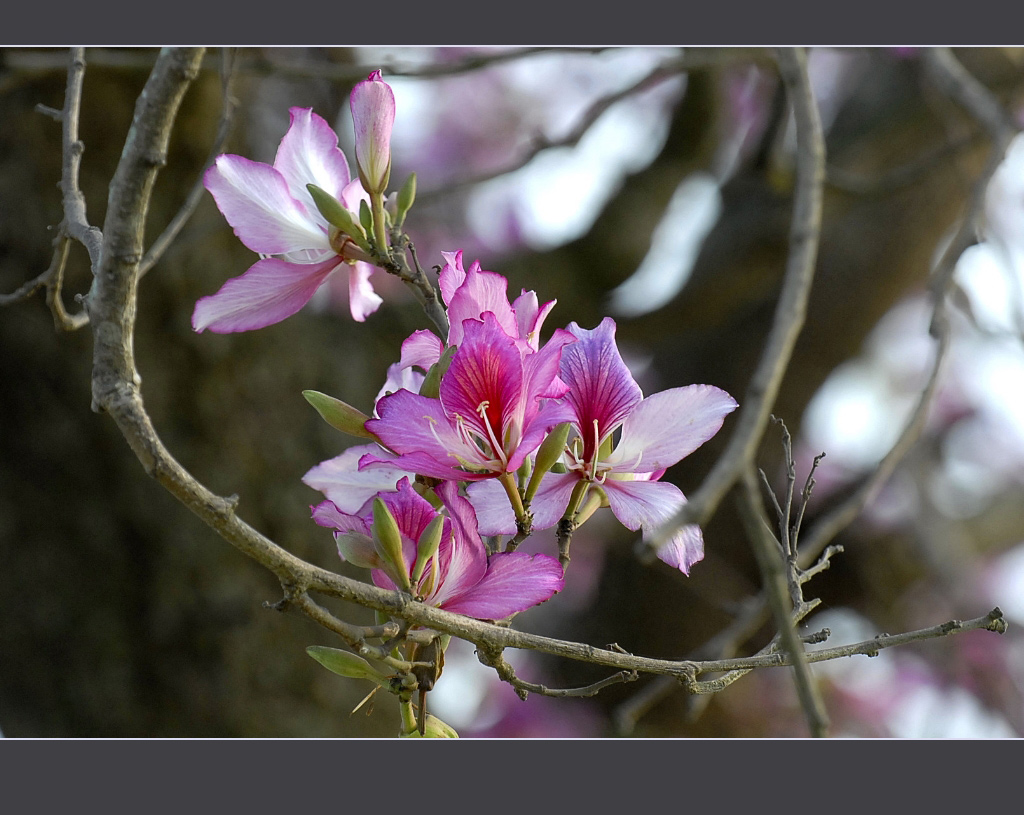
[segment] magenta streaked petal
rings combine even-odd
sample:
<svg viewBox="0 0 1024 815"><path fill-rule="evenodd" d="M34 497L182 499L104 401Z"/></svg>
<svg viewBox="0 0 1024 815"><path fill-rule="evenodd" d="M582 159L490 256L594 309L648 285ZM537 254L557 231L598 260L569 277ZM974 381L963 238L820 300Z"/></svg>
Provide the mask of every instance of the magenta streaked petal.
<svg viewBox="0 0 1024 815"><path fill-rule="evenodd" d="M335 132L325 120L308 108L292 107L290 111L290 126L279 145L273 166L284 178L293 197L302 202L311 214L318 211L305 185L312 183L339 200L345 187L350 181L350 173L346 157L338 145L338 138Z"/></svg>
<svg viewBox="0 0 1024 815"><path fill-rule="evenodd" d="M412 474L399 468L385 465L359 470L360 459L367 454L379 454L383 452L377 445L358 445L349 448L338 456L314 466L302 478L303 482L314 489L319 490L343 512L361 514L370 500L379 492L397 489L398 481Z"/></svg>
<svg viewBox="0 0 1024 815"><path fill-rule="evenodd" d="M558 377L563 348L578 341L573 335L562 329L557 329L552 336L539 351L525 355L523 359L525 386L526 415L529 422L531 410L535 409L536 401L541 398L558 399L568 392L567 384Z"/></svg>
<svg viewBox="0 0 1024 815"><path fill-rule="evenodd" d="M563 349L561 356L561 377L571 389L565 398L574 406L580 431L588 447L591 443L593 423L596 419L602 437L621 423L642 398L642 393L621 357L615 343L615 322L610 318L605 318L597 328L592 330L581 329L576 323L570 323L569 330L579 341Z"/></svg>
<svg viewBox="0 0 1024 815"><path fill-rule="evenodd" d="M375 268L369 263L358 261L350 266L349 273L349 302L350 312L353 319L360 322L365 321L367 316L377 310L384 300L376 294L369 279Z"/></svg>
<svg viewBox="0 0 1024 815"><path fill-rule="evenodd" d="M208 329L216 333L228 333L259 329L279 322L299 311L312 297L316 291L339 265L337 257L318 264L296 264L275 258L266 258L257 262L243 275L228 280L216 294L197 300L192 319L193 329L198 332Z"/></svg>
<svg viewBox="0 0 1024 815"><path fill-rule="evenodd" d="M439 400L428 398L402 389L378 400L376 408L380 418L367 420L365 427L379 437L384 445L400 455L391 464L423 475L450 480L471 479L477 476L456 469L463 463L479 461L482 457L478 449L466 441L455 429L443 409Z"/></svg>
<svg viewBox="0 0 1024 815"><path fill-rule="evenodd" d="M220 155L204 175L204 184L214 197L218 207L239 238L249 249L262 254L283 254L313 249L331 250L326 228L326 223L316 210L309 211L291 193L287 182L280 172L269 165L233 155Z"/></svg>
<svg viewBox="0 0 1024 815"><path fill-rule="evenodd" d="M448 417L461 416L465 425L475 430L484 439L489 439L488 422L500 446L504 441L504 431L518 419L521 427L521 400L523 384L523 361L515 339L502 330L493 315L486 315L483 323L467 319L464 325L465 336L440 384L440 400ZM486 415L486 422L481 414L481 409Z"/></svg>
<svg viewBox="0 0 1024 815"><path fill-rule="evenodd" d="M647 397L636 405L624 422L620 441L615 450L605 460L615 471L630 472L652 472L665 469L688 455L718 432L726 415L736 409L737 402L725 391L709 385L692 385L659 392Z"/></svg>
<svg viewBox="0 0 1024 815"><path fill-rule="evenodd" d="M531 555L525 552L498 553L490 557L486 575L474 586L464 593L448 600L442 607L447 610L480 619L499 620L543 602L562 589L564 585L563 569L556 559L542 554Z"/></svg>
<svg viewBox="0 0 1024 815"><path fill-rule="evenodd" d="M686 502L684 495L675 485L666 482L643 480L620 480L610 476L602 486L607 496L610 508L618 520L630 530L642 529L645 538L675 515ZM699 528L685 528L675 535L668 547L659 550L658 557L688 575L692 565L703 558L703 542Z"/></svg>
<svg viewBox="0 0 1024 815"><path fill-rule="evenodd" d="M439 585L429 600L433 605L444 606L447 599L465 592L477 584L484 576L487 570L487 554L480 537L475 513L469 501L458 493L456 482L446 481L435 490L450 514L452 534L443 537L437 554L441 578Z"/></svg>
<svg viewBox="0 0 1024 815"><path fill-rule="evenodd" d="M475 512L480 533L486 535L516 534L517 528L515 515L505 488L494 478L474 482L467 485L467 493Z"/></svg>

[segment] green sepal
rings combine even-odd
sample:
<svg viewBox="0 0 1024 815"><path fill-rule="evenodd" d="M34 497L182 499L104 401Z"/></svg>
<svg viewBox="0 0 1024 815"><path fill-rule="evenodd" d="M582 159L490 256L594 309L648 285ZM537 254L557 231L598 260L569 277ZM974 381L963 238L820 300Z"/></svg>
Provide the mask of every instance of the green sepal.
<svg viewBox="0 0 1024 815"><path fill-rule="evenodd" d="M409 570L404 558L401 533L394 517L389 508L378 496L373 499L373 516L372 531L376 549L384 561L391 566L391 570L386 570L392 578L399 582L402 589L411 593L411 584L409 578Z"/></svg>
<svg viewBox="0 0 1024 815"><path fill-rule="evenodd" d="M422 737L427 738L459 738L458 733L449 725L430 713L426 713L425 732ZM400 738L420 738L421 735L415 726L411 731L404 731L400 733Z"/></svg>
<svg viewBox="0 0 1024 815"><path fill-rule="evenodd" d="M570 423L566 422L558 425L551 430L538 449L533 474L526 489L524 500L527 503L531 502L538 489L545 474L553 468L560 460L566 446L566 442L570 428Z"/></svg>
<svg viewBox="0 0 1024 815"><path fill-rule="evenodd" d="M404 223L405 218L415 200L416 194L416 173L412 172L407 179L398 194L395 222L399 229Z"/></svg>
<svg viewBox="0 0 1024 815"><path fill-rule="evenodd" d="M456 346L448 346L441 355L437 363L431 366L427 373L423 382L420 387L419 394L430 398L439 398L439 388L442 377L447 372L457 348Z"/></svg>
<svg viewBox="0 0 1024 815"><path fill-rule="evenodd" d="M322 646L310 646L306 648L307 654L326 668L334 673L348 678L369 680L381 686L386 686L390 683L390 679L371 665L368 661L359 656L348 651Z"/></svg>
<svg viewBox="0 0 1024 815"><path fill-rule="evenodd" d="M370 417L353 407L335 398L314 390L303 390L302 395L312 405L326 422L336 429L354 436L379 441L375 435L365 428L365 423Z"/></svg>
<svg viewBox="0 0 1024 815"><path fill-rule="evenodd" d="M328 222L350 238L363 250L369 252L370 245L367 239L366 232L354 219L351 212L336 199L324 190L313 184L307 184L307 189L311 195L319 211Z"/></svg>

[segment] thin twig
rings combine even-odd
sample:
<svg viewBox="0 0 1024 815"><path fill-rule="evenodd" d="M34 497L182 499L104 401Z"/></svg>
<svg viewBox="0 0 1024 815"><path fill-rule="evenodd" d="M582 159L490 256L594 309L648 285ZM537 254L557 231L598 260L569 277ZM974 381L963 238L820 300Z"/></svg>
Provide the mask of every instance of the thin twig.
<svg viewBox="0 0 1024 815"><path fill-rule="evenodd" d="M752 461L763 434L799 333L804 323L810 290L814 275L821 223L824 170L824 145L821 123L807 74L806 54L801 49L782 49L778 55L779 70L786 85L795 116L797 141L796 185L793 218L790 233L790 249L784 281L772 328L767 338L764 351L742 401L737 423L726 449L700 487L678 513L651 536L648 542L639 544L641 555L650 558L682 526L693 523L703 525L712 515L724 496Z"/></svg>
<svg viewBox="0 0 1024 815"><path fill-rule="evenodd" d="M787 569L780 557L779 543L766 525L761 511L757 477L749 467L744 474L738 502L741 517L762 573L765 590L784 649L788 653L794 667L794 679L798 696L813 737L826 737L829 723L822 700L809 669L803 647L792 620L794 606L793 599L787 589L787 581L791 587L796 579L791 575L787 576ZM803 605L801 596L800 603L796 608Z"/></svg>
<svg viewBox="0 0 1024 815"><path fill-rule="evenodd" d="M605 688L614 685L636 681L640 677L636 671L624 670L584 687L557 689L523 680L516 676L513 668L504 658L500 650L478 647L477 652L478 658L482 664L494 668L500 679L511 685L521 699L525 701L530 693L557 698L581 698L592 697Z"/></svg>

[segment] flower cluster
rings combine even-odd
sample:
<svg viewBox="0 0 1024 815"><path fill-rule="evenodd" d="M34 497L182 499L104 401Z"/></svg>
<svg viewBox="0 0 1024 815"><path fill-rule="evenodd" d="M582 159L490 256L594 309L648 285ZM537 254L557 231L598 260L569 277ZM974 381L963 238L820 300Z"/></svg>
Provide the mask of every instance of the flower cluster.
<svg viewBox="0 0 1024 815"><path fill-rule="evenodd" d="M389 368L371 416L324 394L305 394L329 423L368 441L310 469L303 480L327 499L312 508L315 522L333 530L341 558L369 570L376 586L405 591L423 603L481 619L502 620L544 601L563 588L563 564L550 555L513 551L525 536L558 526L560 551L576 528L604 506L627 528L649 534L671 518L686 501L680 489L661 478L668 469L714 435L737 404L725 391L704 384L675 388L644 397L615 346L615 323L608 317L592 330L572 323L541 341L541 331L556 302L541 303L535 291L524 291L511 303L506 279L474 262L466 267L461 251L444 253L438 283L449 326L446 336L417 330L403 342L399 361ZM386 197L391 171L390 136L395 116L394 93L376 71L351 92L357 178L353 180L333 129L309 109L295 109L272 166L229 155L221 156L205 175L205 184L242 243L262 256L247 272L198 302L192 319L195 331L235 332L269 326L299 311L329 276L348 266L351 316L361 322L382 304L369 283L372 271L405 269L402 224L414 196L414 176L397 195ZM662 560L686 574L704 555L700 528L686 525L658 553Z"/></svg>

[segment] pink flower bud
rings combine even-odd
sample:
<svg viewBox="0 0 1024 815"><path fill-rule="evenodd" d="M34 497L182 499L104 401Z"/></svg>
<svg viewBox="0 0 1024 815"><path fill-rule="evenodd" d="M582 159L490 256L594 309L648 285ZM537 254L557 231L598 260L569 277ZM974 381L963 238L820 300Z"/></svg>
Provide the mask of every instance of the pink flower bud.
<svg viewBox="0 0 1024 815"><path fill-rule="evenodd" d="M394 95L390 86L381 79L381 72L377 70L371 73L366 80L356 85L351 94L350 103L354 126L356 162L360 179L365 190L372 194L382 194L386 189L389 179L391 166L390 141L395 115Z"/></svg>

